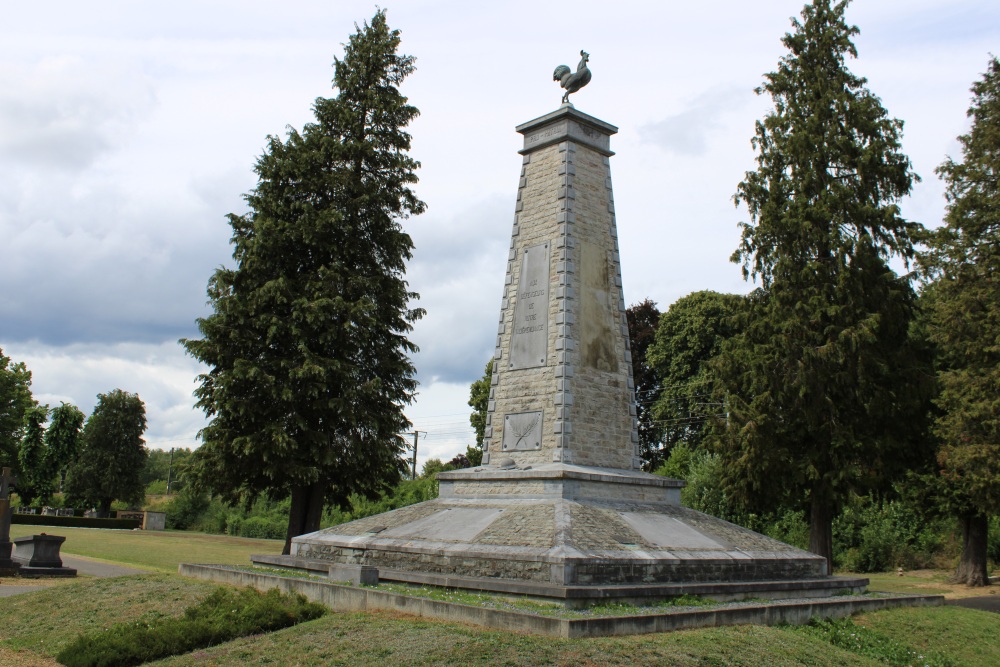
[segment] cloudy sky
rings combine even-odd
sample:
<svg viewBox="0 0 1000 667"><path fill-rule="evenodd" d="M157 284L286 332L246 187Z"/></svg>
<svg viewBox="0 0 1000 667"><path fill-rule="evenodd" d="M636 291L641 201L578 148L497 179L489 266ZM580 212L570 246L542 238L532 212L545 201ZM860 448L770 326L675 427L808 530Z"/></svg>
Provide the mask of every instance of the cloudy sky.
<svg viewBox="0 0 1000 667"><path fill-rule="evenodd" d="M89 413L99 393L119 387L139 394L147 405L150 447L193 447L204 420L191 395L200 366L183 353L176 339L196 335L195 318L207 314L205 286L214 268L232 261L226 213L244 211L242 196L256 185L252 168L268 136L309 122L314 98L331 94L332 62L355 27L375 12L373 3L350 0L114 2L106 0L5 3L0 29L0 349L32 370L35 397L52 405L71 401ZM414 332L421 395L407 413L421 434L421 455L449 459L469 442L467 395L492 351L520 163L520 138L513 126L558 108L561 92L550 73L561 62L574 68L581 48L590 52L593 82L572 98L578 109L621 127L612 141L612 165L626 299L632 304L649 296L663 308L696 289L747 292L738 267L728 262L746 212L732 207L732 193L755 157L749 145L754 123L770 106L752 91L785 52L780 42L803 0L717 0L713 2L596 2L407 0L386 4L390 26L402 30L404 52L416 56L418 69L403 89L423 114L412 126L413 156L421 162L419 193L429 211L405 223L417 246L408 276L428 313ZM905 121L904 148L923 180L902 204L905 217L936 226L943 212L942 188L932 170L948 155L958 156L957 135L965 130L970 85L985 69L990 52L1000 52L1000 4L992 0L855 0L847 19L861 28L858 59L849 63L894 116Z"/></svg>

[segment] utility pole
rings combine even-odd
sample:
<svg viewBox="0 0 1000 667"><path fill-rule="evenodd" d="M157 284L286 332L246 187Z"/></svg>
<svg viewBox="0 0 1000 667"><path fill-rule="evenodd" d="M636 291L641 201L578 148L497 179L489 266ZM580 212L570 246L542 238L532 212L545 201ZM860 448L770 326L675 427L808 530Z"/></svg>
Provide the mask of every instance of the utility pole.
<svg viewBox="0 0 1000 667"><path fill-rule="evenodd" d="M416 479L417 454L419 433L423 433L426 437L427 432L418 431L416 429L412 432L405 433L404 435L412 435L414 439L413 442L413 453L411 465L411 479Z"/></svg>
<svg viewBox="0 0 1000 667"><path fill-rule="evenodd" d="M172 462L174 451L173 446L170 450L170 454L168 462L168 473L166 490L166 494L169 495L171 486L172 466Z"/></svg>

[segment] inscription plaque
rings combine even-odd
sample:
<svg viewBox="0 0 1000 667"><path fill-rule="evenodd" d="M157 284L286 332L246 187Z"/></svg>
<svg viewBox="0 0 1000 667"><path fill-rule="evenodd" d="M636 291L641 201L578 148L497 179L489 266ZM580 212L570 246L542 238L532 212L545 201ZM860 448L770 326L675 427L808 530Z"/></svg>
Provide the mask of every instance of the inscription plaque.
<svg viewBox="0 0 1000 667"><path fill-rule="evenodd" d="M509 369L518 369L542 366L546 365L547 345L547 327L549 304L549 244L545 243L525 248L523 252L515 306L510 348Z"/></svg>
<svg viewBox="0 0 1000 667"><path fill-rule="evenodd" d="M542 411L520 413L505 415L502 442L503 451L534 450L540 449L541 445L542 419Z"/></svg>

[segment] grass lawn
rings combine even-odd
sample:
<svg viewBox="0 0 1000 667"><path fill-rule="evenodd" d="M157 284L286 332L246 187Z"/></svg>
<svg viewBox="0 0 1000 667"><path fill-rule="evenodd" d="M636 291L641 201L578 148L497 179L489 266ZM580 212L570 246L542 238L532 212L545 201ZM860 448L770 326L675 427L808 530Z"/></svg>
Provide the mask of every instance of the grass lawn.
<svg viewBox="0 0 1000 667"><path fill-rule="evenodd" d="M615 638L565 640L487 630L474 626L425 620L399 614L381 613L330 613L324 618L270 634L245 638L151 664L250 667L257 665L367 665L386 667L393 665L563 665L567 666L742 665L747 667L885 665L789 628L748 626ZM211 590L211 585L162 573L113 579L92 579L8 599L0 608L0 665L52 665L51 658L80 632L103 628L117 621L146 621L178 613ZM1000 665L1000 644L994 640L1000 630L1000 615L952 607L895 610L856 617L855 622L921 651L931 649L952 659L951 665Z"/></svg>
<svg viewBox="0 0 1000 667"><path fill-rule="evenodd" d="M330 613L323 618L270 634L249 637L151 664L250 667L257 665L371 665L381 667L396 665L557 665L561 666L738 665L749 667L869 665L891 665L830 644L815 636L791 628L747 626L617 638L568 640L508 633L467 625L426 620L394 613ZM176 576L176 564L181 561L247 564L250 553L278 553L281 542L175 532L109 531L90 529L60 529L57 533L67 536L64 552L164 571L147 575L109 579L81 579L44 590L4 599L0 605L0 667L49 667L56 664L51 658L78 634L108 627L115 622L148 621L175 615L207 594L214 585ZM1000 615L950 606L893 610L854 617L855 624L918 651L947 657L934 665L1000 665ZM910 587L912 592L928 592L927 586L947 587L944 573L873 576L873 588ZM17 536L45 530L38 527L15 526Z"/></svg>
<svg viewBox="0 0 1000 667"><path fill-rule="evenodd" d="M281 554L283 541L233 537L181 531L140 531L13 525L11 529L11 539L43 532L67 537L60 552L176 574L179 562L248 565L250 554Z"/></svg>

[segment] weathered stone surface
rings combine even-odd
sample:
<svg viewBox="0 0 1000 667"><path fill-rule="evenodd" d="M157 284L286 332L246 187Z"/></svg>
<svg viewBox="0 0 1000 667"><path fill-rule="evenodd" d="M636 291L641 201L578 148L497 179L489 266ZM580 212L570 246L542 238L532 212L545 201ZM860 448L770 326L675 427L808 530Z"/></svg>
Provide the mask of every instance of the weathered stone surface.
<svg viewBox="0 0 1000 667"><path fill-rule="evenodd" d="M682 483L639 471L636 409L610 168L610 138L618 128L566 107L518 127L525 140L497 333L482 467L439 474L440 494L438 499L295 538L289 562L377 566L381 577L408 582L444 581L448 585L514 590L527 585L538 591L582 590L581 598L642 596L666 586L708 585L739 580L747 591L764 582L825 581L825 559L679 505Z"/></svg>

